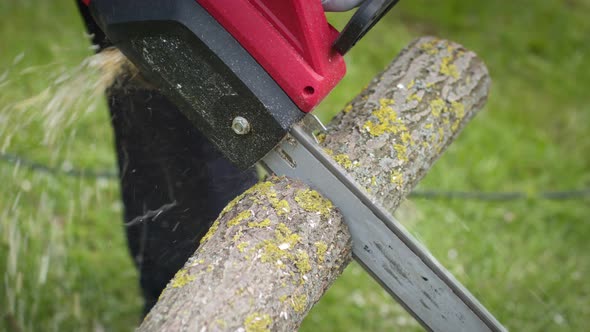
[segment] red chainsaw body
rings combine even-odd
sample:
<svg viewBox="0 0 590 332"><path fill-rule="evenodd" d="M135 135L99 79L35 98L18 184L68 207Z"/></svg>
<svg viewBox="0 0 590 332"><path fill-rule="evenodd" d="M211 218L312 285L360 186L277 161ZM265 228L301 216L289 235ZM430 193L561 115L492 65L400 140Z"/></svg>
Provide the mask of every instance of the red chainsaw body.
<svg viewBox="0 0 590 332"><path fill-rule="evenodd" d="M226 29L267 72L303 112L310 112L337 84L345 74L345 65L343 57L333 49L332 45L340 33L327 22L320 0L195 0ZM88 5L92 0L82 0Z"/></svg>
<svg viewBox="0 0 590 332"><path fill-rule="evenodd" d="M345 66L342 56L333 50L332 45L340 33L328 24L320 0L197 0L208 12L220 22L274 79L303 112L309 112L329 93L345 74Z"/></svg>

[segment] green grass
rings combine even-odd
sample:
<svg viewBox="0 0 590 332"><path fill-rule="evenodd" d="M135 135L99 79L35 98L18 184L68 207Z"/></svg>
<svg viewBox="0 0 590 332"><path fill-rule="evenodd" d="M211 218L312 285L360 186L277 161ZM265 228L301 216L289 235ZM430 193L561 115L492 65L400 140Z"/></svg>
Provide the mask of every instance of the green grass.
<svg viewBox="0 0 590 332"><path fill-rule="evenodd" d="M585 280L590 271L590 200L548 201L533 197L539 190L563 190L590 186L590 96L586 90L590 82L589 55L590 1L473 1L459 0L437 1L403 1L347 56L348 76L320 107L322 118L327 119L349 100L413 38L428 34L454 40L477 52L487 64L494 82L487 108L471 123L419 186L423 189L530 191L529 200L506 202L442 201L411 200L398 210L399 217L434 254L512 331L584 331L590 312L590 284ZM117 184L110 181L56 177L0 162L0 275L0 330L30 331L45 330L70 331L100 329L116 331L131 330L139 320L140 303L135 273L125 245ZM90 53L72 0L41 1L0 1L0 122L18 130L0 132L0 148L58 167L70 164L77 167L114 168L111 133L103 101L97 101L97 111L81 116L52 142L42 143L44 127L32 108L24 119L8 111L5 106L36 94L50 84L56 73L75 66ZM352 264L312 311L302 327L303 331L352 331L421 330L357 265ZM346 15L331 15L336 25L343 25ZM24 69L47 64L51 65L21 73Z"/></svg>

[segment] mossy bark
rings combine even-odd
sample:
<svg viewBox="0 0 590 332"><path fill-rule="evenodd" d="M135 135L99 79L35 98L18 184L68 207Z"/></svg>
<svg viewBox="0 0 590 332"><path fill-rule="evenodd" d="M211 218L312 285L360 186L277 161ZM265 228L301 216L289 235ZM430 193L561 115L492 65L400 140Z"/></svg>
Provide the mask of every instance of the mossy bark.
<svg viewBox="0 0 590 332"><path fill-rule="evenodd" d="M340 274L351 258L350 236L339 212L326 200L300 182L285 178L275 177L250 189L227 206L204 239L199 249L168 285L157 304L140 326L139 331L288 331L296 330L311 307ZM331 122L328 132L322 140L322 145L378 202L391 211L397 207L404 195L411 190L468 121L485 103L490 82L485 66L473 53L454 43L432 38L421 38L412 43L357 97Z"/></svg>

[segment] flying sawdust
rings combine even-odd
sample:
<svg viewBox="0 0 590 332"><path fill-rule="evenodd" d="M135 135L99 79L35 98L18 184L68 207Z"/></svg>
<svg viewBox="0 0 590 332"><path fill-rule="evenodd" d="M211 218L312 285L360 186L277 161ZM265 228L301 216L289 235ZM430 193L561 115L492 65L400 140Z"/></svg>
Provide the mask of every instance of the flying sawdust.
<svg viewBox="0 0 590 332"><path fill-rule="evenodd" d="M0 114L4 121L0 123L3 140L0 150L4 151L8 148L14 134L24 131L34 121L40 121L43 129L42 145L51 145L63 131L63 129L74 124L84 115L94 111L97 105L96 101L103 97L106 90L115 83L118 78L125 75L132 76L137 74L137 70L117 48L108 48L83 60L79 65L73 68L67 68L61 72L53 75L50 85L36 95L21 101L5 106ZM24 70L20 74L25 74L35 70L35 66Z"/></svg>

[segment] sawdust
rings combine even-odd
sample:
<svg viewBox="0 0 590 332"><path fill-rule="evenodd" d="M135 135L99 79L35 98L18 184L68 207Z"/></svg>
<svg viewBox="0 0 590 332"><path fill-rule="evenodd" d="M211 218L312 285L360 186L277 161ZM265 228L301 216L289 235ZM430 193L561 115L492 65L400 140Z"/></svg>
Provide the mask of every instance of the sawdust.
<svg viewBox="0 0 590 332"><path fill-rule="evenodd" d="M23 130L32 123L40 120L43 130L42 144L47 145L53 144L63 133L64 128L74 125L86 114L93 112L97 106L97 102L103 98L106 91L122 76L131 77L137 75L138 71L122 53L117 48L109 48L86 58L77 67L61 69L50 75L51 82L45 89L26 99L5 106L2 113L16 121L3 121L3 125L0 130L5 133L1 148L6 149L9 145L13 135ZM21 75L30 74L39 68L31 67L20 72Z"/></svg>

